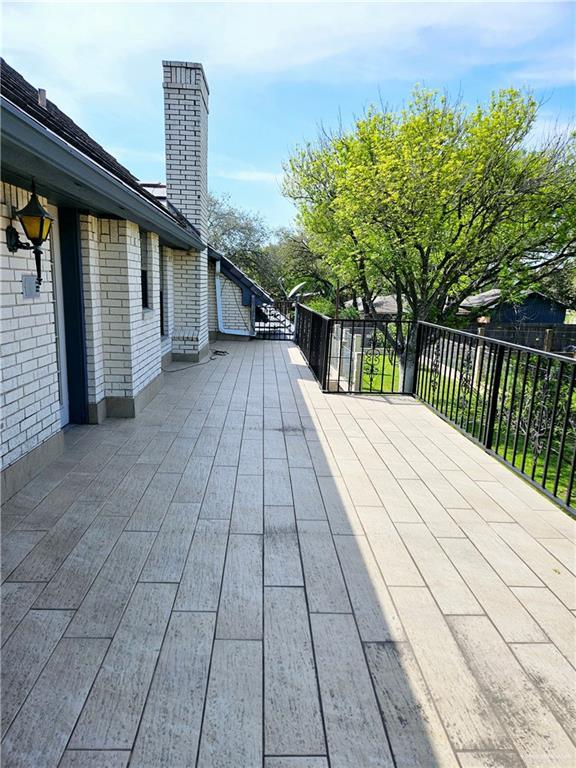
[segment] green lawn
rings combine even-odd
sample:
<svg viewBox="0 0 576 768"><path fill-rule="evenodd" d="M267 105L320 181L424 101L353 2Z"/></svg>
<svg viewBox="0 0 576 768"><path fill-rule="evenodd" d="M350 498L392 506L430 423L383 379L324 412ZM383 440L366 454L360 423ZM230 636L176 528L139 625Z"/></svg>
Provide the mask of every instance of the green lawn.
<svg viewBox="0 0 576 768"><path fill-rule="evenodd" d="M368 353L364 358L362 381L362 392L369 392L387 393L399 391L400 385L400 371L397 358L390 359L387 355L383 355L371 357Z"/></svg>

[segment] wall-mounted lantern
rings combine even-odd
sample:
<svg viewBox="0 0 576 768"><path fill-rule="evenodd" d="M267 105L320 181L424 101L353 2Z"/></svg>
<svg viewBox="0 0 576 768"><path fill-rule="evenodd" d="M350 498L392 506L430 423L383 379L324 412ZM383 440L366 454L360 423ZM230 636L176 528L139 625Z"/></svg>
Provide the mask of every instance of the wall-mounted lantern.
<svg viewBox="0 0 576 768"><path fill-rule="evenodd" d="M42 282L41 269L41 261L42 251L40 247L46 240L50 232L53 218L43 207L37 197L34 180L32 183L32 195L25 207L17 211L13 211L13 216L17 217L23 228L24 232L30 243L21 242L18 232L11 223L6 230L6 241L9 252L14 253L21 249L32 250L35 257L37 277L36 282L38 291Z"/></svg>

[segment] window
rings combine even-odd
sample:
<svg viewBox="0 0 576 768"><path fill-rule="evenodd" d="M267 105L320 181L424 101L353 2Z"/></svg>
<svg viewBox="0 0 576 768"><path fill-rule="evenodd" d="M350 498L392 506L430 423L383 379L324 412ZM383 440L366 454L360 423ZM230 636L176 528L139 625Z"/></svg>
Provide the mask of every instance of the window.
<svg viewBox="0 0 576 768"><path fill-rule="evenodd" d="M141 279L142 307L145 309L150 309L152 305L150 300L149 281L149 258L148 233L140 229L140 244L141 266Z"/></svg>

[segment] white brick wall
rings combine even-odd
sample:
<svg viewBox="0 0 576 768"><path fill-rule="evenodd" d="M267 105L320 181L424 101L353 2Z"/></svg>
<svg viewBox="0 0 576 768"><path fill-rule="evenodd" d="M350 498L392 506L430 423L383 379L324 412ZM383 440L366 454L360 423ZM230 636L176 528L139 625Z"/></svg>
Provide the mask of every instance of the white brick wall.
<svg viewBox="0 0 576 768"><path fill-rule="evenodd" d="M100 275L103 359L104 363L104 389L106 396L133 397L160 373L159 259L158 237L154 234L147 234L151 268L148 275L148 281L152 307L148 310L142 307L140 272L141 266L139 227L130 221L100 220Z"/></svg>
<svg viewBox="0 0 576 768"><path fill-rule="evenodd" d="M226 277L220 276L221 284L222 316L223 315L224 326L229 329L235 329L250 332L252 331L251 314L251 308L242 304L242 289Z"/></svg>
<svg viewBox="0 0 576 768"><path fill-rule="evenodd" d="M2 414L2 468L7 467L60 430L60 411L51 262L51 244L49 240L43 247L42 270L43 283L37 299L23 299L21 287L21 275L35 273L34 255L29 251L21 250L11 255L6 248L4 232L9 223L11 206L22 207L29 200L30 192L2 183L0 205L0 272L2 344L0 350L2 365L0 403ZM24 240L19 224L13 222Z"/></svg>
<svg viewBox="0 0 576 768"><path fill-rule="evenodd" d="M80 215L80 228L86 333L87 369L88 397L89 403L99 403L105 395L105 390L102 315L102 302L100 272L100 242L103 235L109 243L109 221L100 221L92 216Z"/></svg>
<svg viewBox="0 0 576 768"><path fill-rule="evenodd" d="M164 335L161 339L161 351L162 357L172 351L172 335L174 328L174 271L173 254L172 249L163 246L162 250L163 258L163 282L162 289L163 293L164 315Z"/></svg>
<svg viewBox="0 0 576 768"><path fill-rule="evenodd" d="M242 289L221 273L219 277L221 288L222 312L224 327L232 330L253 331L251 307L242 305ZM216 274L215 263L210 260L208 267L208 324L211 332L218 331L215 278Z"/></svg>
<svg viewBox="0 0 576 768"><path fill-rule="evenodd" d="M208 326L210 332L217 332L218 330L215 281L215 263L211 260L209 260L208 267L208 285L207 289L208 295Z"/></svg>

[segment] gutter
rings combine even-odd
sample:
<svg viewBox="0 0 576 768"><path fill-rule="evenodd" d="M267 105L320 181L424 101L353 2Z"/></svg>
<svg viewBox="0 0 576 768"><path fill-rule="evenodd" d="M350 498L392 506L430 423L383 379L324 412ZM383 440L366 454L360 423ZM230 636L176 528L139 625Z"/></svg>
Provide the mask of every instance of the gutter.
<svg viewBox="0 0 576 768"><path fill-rule="evenodd" d="M216 301L217 315L218 331L224 334L240 336L247 336L252 337L256 335L255 331L251 331L243 329L230 329L225 327L223 319L222 306L222 288L220 278L221 270L220 259L217 259L215 263L215 281ZM254 308L252 308L251 317L254 315Z"/></svg>
<svg viewBox="0 0 576 768"><path fill-rule="evenodd" d="M39 186L74 202L76 206L92 208L105 214L113 214L123 219L127 219L157 233L164 244L180 249L202 251L207 247L194 232L183 227L171 216L167 210L153 204L124 182L102 167L2 96L1 101L2 116L3 170L14 173L25 179L33 175L37 177ZM15 154L17 161L9 162L10 156Z"/></svg>

